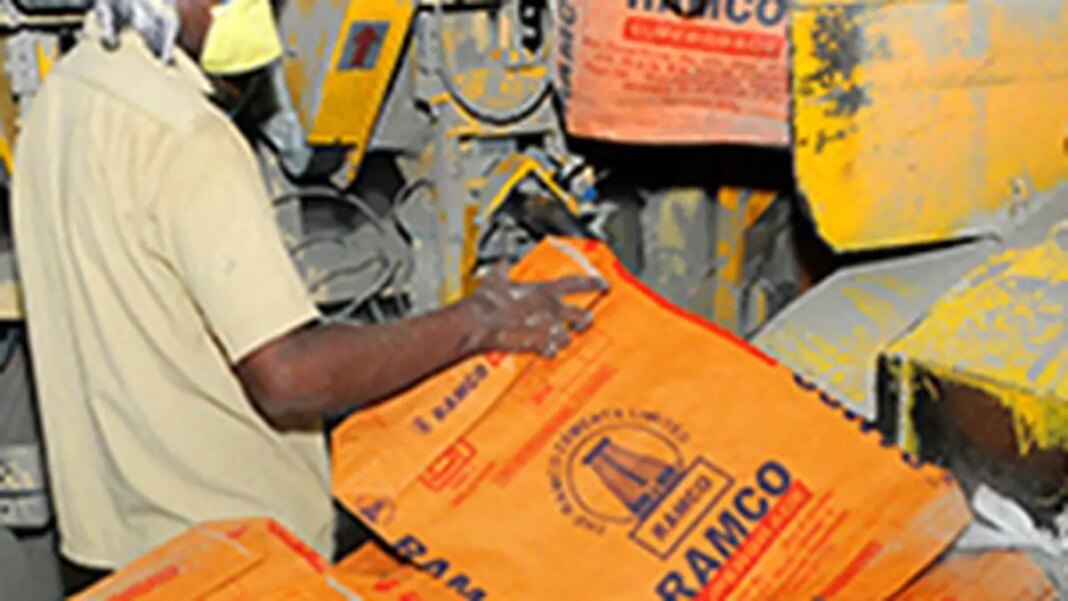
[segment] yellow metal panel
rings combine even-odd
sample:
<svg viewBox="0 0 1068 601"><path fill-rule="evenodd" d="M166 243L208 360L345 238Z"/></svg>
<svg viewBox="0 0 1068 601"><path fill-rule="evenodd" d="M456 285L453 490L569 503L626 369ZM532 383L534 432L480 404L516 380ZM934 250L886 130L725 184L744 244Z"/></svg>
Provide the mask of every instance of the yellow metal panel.
<svg viewBox="0 0 1068 601"><path fill-rule="evenodd" d="M47 48L43 41L38 41L35 45L35 53L38 66L38 74L41 81L45 80L51 71L55 59L54 48Z"/></svg>
<svg viewBox="0 0 1068 601"><path fill-rule="evenodd" d="M503 179L503 183L494 190L495 194L481 211L481 218L484 222L488 222L492 215L501 208L516 185L528 177L533 176L543 185L554 199L562 203L565 208L573 215L578 215L580 211L579 203L555 181L552 174L533 158L525 155L513 154L501 161L494 169L491 175Z"/></svg>
<svg viewBox="0 0 1068 601"><path fill-rule="evenodd" d="M1007 251L992 258L969 276L966 284L934 305L919 326L892 346L889 352L945 380L960 382L996 397L1014 417L1016 434L1022 455L1034 449L1068 449L1068 319L1068 227L1067 223L1054 238L1041 246Z"/></svg>
<svg viewBox="0 0 1068 601"><path fill-rule="evenodd" d="M796 169L799 187L809 203L820 232L832 246L842 251L927 242L996 230L1022 198L1068 180L1068 165L1062 149L1068 104L1068 0L913 0L897 2L802 0L795 4L793 20Z"/></svg>
<svg viewBox="0 0 1068 601"><path fill-rule="evenodd" d="M12 174L14 169L13 158L13 150L17 131L18 107L15 101L12 91L10 76L6 69L0 69L0 159L7 174ZM7 44L0 43L0 63L6 64L8 60Z"/></svg>
<svg viewBox="0 0 1068 601"><path fill-rule="evenodd" d="M353 0L349 4L329 60L329 69L322 86L322 95L308 138L311 143L323 145L351 145L355 147L353 162L357 164L361 160L371 136L408 33L415 10L415 4L410 0Z"/></svg>

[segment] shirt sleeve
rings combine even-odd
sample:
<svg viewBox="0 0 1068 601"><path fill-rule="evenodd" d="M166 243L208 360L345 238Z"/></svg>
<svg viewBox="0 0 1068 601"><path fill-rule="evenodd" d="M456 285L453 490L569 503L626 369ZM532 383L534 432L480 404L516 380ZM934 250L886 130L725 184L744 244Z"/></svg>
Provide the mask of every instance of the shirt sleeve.
<svg viewBox="0 0 1068 601"><path fill-rule="evenodd" d="M213 115L201 119L175 146L165 170L155 214L164 254L204 317L207 326L234 364L269 342L321 316L286 249L259 167L251 149L231 125Z"/></svg>

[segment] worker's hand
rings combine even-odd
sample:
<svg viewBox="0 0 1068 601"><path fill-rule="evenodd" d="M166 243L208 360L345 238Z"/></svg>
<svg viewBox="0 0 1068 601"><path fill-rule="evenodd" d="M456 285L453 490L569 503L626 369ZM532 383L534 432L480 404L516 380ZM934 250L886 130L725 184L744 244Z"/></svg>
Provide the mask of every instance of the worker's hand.
<svg viewBox="0 0 1068 601"><path fill-rule="evenodd" d="M567 303L566 297L579 294L601 292L607 289L606 281L598 278L577 276L541 283L520 283L509 280L507 264L502 263L493 268L480 287L471 297L479 330L482 350L520 353L533 352L551 358L570 345L572 332L583 332L592 325L592 313Z"/></svg>

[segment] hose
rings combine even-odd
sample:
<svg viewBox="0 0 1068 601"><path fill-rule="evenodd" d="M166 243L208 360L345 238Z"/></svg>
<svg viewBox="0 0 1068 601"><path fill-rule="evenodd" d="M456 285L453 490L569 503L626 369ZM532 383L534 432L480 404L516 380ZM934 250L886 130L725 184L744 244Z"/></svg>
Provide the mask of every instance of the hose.
<svg viewBox="0 0 1068 601"><path fill-rule="evenodd" d="M340 309L326 316L329 321L342 321L382 291L393 279L399 268L407 259L395 262L390 259L390 253L382 246L378 246L376 255L352 264L346 264L330 269L324 275L308 283L309 289L313 294L330 282L344 275L362 273L374 262L383 266L365 293L355 295ZM388 235L385 224L374 211L352 193L344 193L328 187L315 187L281 195L272 202L276 208L290 202L301 201L312 198L340 202L355 209L378 233L381 239L385 239ZM289 251L296 256L313 246L327 243L333 243L346 248L350 247L347 241L347 234L326 234L305 237Z"/></svg>
<svg viewBox="0 0 1068 601"><path fill-rule="evenodd" d="M396 215L399 208L405 204L418 192L424 189L428 190L434 187L434 182L428 178L418 178L407 183L396 193L391 204L389 215L400 232L411 242L413 238ZM402 268L398 273L398 281L409 281L415 269L415 255L410 244Z"/></svg>

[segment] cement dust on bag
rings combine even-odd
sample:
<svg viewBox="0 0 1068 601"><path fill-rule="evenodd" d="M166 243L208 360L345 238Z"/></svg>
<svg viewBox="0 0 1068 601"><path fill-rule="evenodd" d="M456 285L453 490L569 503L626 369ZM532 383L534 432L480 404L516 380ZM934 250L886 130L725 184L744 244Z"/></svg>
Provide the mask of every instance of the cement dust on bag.
<svg viewBox="0 0 1068 601"><path fill-rule="evenodd" d="M596 312L595 327L555 361L493 355L472 359L375 410L353 416L335 434L335 495L410 558L467 599L656 599L885 598L900 590L939 556L969 521L967 506L951 477L882 443L871 427L793 373L729 335L663 302L628 274L604 246L587 242L547 241L513 271L520 280L540 280L589 272L590 265L612 285L607 295L576 300Z"/></svg>

